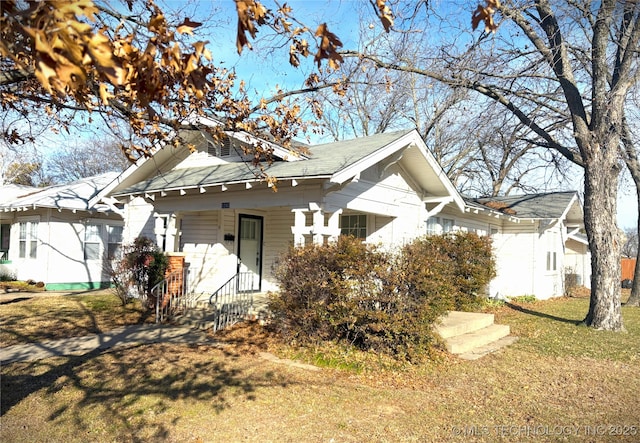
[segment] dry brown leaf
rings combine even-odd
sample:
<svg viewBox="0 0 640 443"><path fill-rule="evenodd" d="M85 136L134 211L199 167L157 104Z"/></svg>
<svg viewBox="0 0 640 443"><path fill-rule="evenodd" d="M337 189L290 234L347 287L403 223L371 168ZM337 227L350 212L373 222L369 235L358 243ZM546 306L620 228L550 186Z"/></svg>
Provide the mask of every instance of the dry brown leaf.
<svg viewBox="0 0 640 443"><path fill-rule="evenodd" d="M499 0L485 0L486 6L479 5L473 13L472 18L472 29L475 30L482 21L485 25L485 32L495 32L497 29L497 25L494 20L493 16L500 6Z"/></svg>
<svg viewBox="0 0 640 443"><path fill-rule="evenodd" d="M186 18L185 19L181 24L177 26L177 32L181 34L186 34L193 35L193 30L198 27L202 25L202 23L191 21L190 19Z"/></svg>
<svg viewBox="0 0 640 443"><path fill-rule="evenodd" d="M386 32L389 32L394 23L393 19L393 15L390 9L386 4L386 0L377 0L376 2L378 9L379 17Z"/></svg>

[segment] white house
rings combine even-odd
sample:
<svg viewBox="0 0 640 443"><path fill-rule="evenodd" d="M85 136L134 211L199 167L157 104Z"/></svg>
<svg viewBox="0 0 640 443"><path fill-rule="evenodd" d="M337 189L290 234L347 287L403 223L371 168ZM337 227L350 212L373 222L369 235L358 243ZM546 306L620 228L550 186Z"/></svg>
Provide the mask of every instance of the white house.
<svg viewBox="0 0 640 443"><path fill-rule="evenodd" d="M313 146L294 152L272 144L274 163L265 166L265 173L277 179L276 190L267 181L260 179L260 171L240 149L259 140L245 133L229 133L222 144L202 132L194 130L180 133L196 151L168 146L159 148L151 158L142 159L106 188L105 192L125 205L125 242L139 235L152 236L166 251L184 255L189 267L190 286L197 292L211 293L239 272L252 275L248 289L267 291L277 287L273 274L279 256L292 244L323 243L343 234L351 234L373 243L394 246L425 234L460 229L492 236L498 261L498 276L491 285L489 294L505 296L532 294L542 298L563 294L563 270L568 263L586 265L589 260L586 247L576 234L582 226L581 206L574 192L530 197L549 204L549 211L538 214L525 210L526 200L511 202L507 199L477 200L464 199L456 190L414 129ZM588 266L581 266L582 283L588 282Z"/></svg>
<svg viewBox="0 0 640 443"><path fill-rule="evenodd" d="M117 177L119 173L107 173L68 184L43 188L35 188L10 185L0 187L0 218L1 248L0 272L11 275L20 280L32 280L45 283L48 290L91 289L109 285L109 276L105 270L104 260L121 245L124 222L119 209L105 199L102 190Z"/></svg>
<svg viewBox="0 0 640 443"><path fill-rule="evenodd" d="M497 277L490 283L489 296L494 297L533 295L540 299L564 295L565 275L574 273L578 284L590 287L591 263L587 239L580 231L583 227L583 211L577 192L556 192L552 193L473 199L465 197L465 212L461 214L446 207L432 222L437 228L429 228L430 232L467 230L491 236L497 264Z"/></svg>

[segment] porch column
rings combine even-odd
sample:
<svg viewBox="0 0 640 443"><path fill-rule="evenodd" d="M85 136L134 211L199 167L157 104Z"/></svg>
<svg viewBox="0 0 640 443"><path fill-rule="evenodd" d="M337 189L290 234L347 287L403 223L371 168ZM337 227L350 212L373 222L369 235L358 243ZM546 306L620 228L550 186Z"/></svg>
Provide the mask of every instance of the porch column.
<svg viewBox="0 0 640 443"><path fill-rule="evenodd" d="M313 226L311 227L311 231L313 244L321 245L324 241L324 212L320 209L313 212Z"/></svg>
<svg viewBox="0 0 640 443"><path fill-rule="evenodd" d="M333 212L330 216L328 220L328 225L326 229L326 232L329 238L329 241L337 241L338 238L341 232L339 225L340 217L342 213L342 209L338 209L337 211Z"/></svg>
<svg viewBox="0 0 640 443"><path fill-rule="evenodd" d="M178 239L179 239L178 230L178 218L176 213L170 213L168 217L167 224L166 235L166 244L167 252L175 252L179 250Z"/></svg>
<svg viewBox="0 0 640 443"><path fill-rule="evenodd" d="M178 248L176 242L178 232L177 227L177 220L176 213L170 213L168 214L155 214L155 224L154 231L156 244L161 247L164 247L164 252L175 252Z"/></svg>
<svg viewBox="0 0 640 443"><path fill-rule="evenodd" d="M294 237L294 245L297 247L304 246L305 242L304 235L309 233L309 228L306 227L306 220L305 213L304 209L291 209L294 214L294 224L291 228L292 233Z"/></svg>

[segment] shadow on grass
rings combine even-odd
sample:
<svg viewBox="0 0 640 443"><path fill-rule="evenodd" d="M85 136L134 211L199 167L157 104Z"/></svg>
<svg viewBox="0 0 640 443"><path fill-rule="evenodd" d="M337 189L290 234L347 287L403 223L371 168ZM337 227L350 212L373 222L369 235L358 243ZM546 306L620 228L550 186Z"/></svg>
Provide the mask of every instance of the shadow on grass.
<svg viewBox="0 0 640 443"><path fill-rule="evenodd" d="M106 352L98 349L81 356L61 357L33 362L4 365L1 383L2 389L1 416L5 416L12 408L30 396L40 397L50 410L46 420L58 426L67 426L75 432L91 432L97 426L96 419L109 424L109 437L133 442L160 441L169 438L170 428L183 417L173 402L183 399L204 403L213 414L219 413L230 406L233 398L239 397L245 400L255 400L257 387L266 386L288 386L288 382L274 380L271 375L252 370L259 362L231 362L220 352L207 345L156 344Z"/></svg>
<svg viewBox="0 0 640 443"><path fill-rule="evenodd" d="M577 326L583 323L583 320L578 320L565 318L537 311L532 310L516 304L508 302L505 302L505 306L509 307L511 309L525 314L547 319L554 321L575 325Z"/></svg>
<svg viewBox="0 0 640 443"><path fill-rule="evenodd" d="M20 297L11 299L8 300L0 301L0 305L4 305L9 304L16 303L31 299L31 297Z"/></svg>
<svg viewBox="0 0 640 443"><path fill-rule="evenodd" d="M74 296L68 299L56 296L40 300L29 297L22 297L0 303L0 345L7 346L39 342L101 333L120 326L150 323L154 321L154 313L150 310L131 304L125 306L108 304L103 308L93 305L90 300L84 300L80 297ZM51 301L64 300L64 304L57 305Z"/></svg>

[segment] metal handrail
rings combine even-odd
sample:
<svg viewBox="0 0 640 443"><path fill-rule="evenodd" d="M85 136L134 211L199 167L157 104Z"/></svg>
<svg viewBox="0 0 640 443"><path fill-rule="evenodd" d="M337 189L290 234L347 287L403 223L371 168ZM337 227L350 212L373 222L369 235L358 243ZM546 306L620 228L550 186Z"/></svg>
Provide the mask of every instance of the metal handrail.
<svg viewBox="0 0 640 443"><path fill-rule="evenodd" d="M228 280L217 290L210 295L209 304L215 313L214 317L213 332L223 329L247 318L253 305L253 294L259 291L253 287L253 279L255 274L251 272L239 272Z"/></svg>
<svg viewBox="0 0 640 443"><path fill-rule="evenodd" d="M160 282L151 288L150 292L155 298L156 304L155 309L156 323L160 323L164 321L166 317L180 310L185 311L190 307L192 301L188 296L188 289L187 280L188 268L184 268L171 273Z"/></svg>

